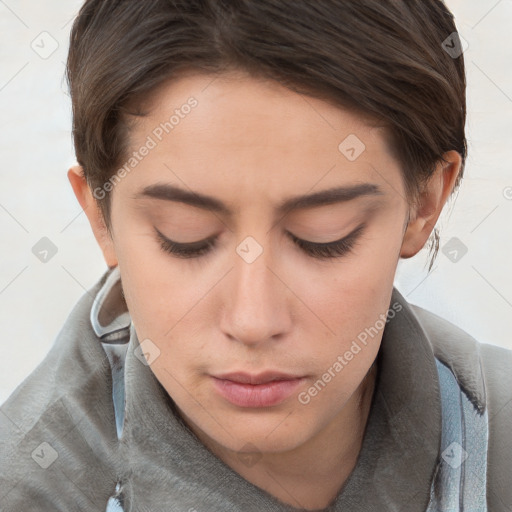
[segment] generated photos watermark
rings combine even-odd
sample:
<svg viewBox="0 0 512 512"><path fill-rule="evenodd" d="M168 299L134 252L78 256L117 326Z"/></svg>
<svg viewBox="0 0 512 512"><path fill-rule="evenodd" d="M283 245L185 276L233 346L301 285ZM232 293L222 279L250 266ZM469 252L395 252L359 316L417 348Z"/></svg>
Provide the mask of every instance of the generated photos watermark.
<svg viewBox="0 0 512 512"><path fill-rule="evenodd" d="M387 314L382 313L376 321L373 326L366 328L358 334L357 339L353 340L349 349L345 351L343 355L339 355L333 363L317 381L305 391L298 394L298 401L303 405L309 404L313 398L319 394L349 363L371 340L381 332L387 322L394 318L404 307L396 301L388 310Z"/></svg>
<svg viewBox="0 0 512 512"><path fill-rule="evenodd" d="M131 156L122 167L117 170L101 187L96 187L93 192L93 196L98 200L103 200L114 188L119 183L145 159L158 145L163 140L165 136L172 132L192 111L200 104L194 97L190 97L180 108L175 110L175 114L170 117L169 120L161 123L147 137L145 142L138 150L133 152Z"/></svg>

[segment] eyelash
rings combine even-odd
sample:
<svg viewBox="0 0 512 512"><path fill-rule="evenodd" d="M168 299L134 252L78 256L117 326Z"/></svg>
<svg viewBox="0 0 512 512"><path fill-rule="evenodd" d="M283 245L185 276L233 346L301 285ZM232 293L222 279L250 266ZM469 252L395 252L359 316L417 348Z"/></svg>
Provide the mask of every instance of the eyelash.
<svg viewBox="0 0 512 512"><path fill-rule="evenodd" d="M316 259L325 260L344 256L351 251L366 226L362 224L351 233L342 239L337 241L326 243L313 243L300 239L288 232L287 233L295 244L308 255ZM182 244L174 242L165 237L159 230L155 228L158 240L163 251L177 257L185 259L194 258L198 258L210 252L210 250L216 246L216 239L213 237L204 241L187 244Z"/></svg>

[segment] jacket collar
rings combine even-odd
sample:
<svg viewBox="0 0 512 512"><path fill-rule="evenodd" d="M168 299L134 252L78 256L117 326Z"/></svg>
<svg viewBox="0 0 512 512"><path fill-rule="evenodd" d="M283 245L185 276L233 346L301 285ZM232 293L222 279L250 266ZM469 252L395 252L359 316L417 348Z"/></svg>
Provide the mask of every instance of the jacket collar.
<svg viewBox="0 0 512 512"><path fill-rule="evenodd" d="M91 325L97 337L104 343L126 343L129 339L129 332L131 325L131 320L124 297L121 283L119 267L116 266L108 270L103 277L104 283L99 290L92 305L90 313L90 319Z"/></svg>
<svg viewBox="0 0 512 512"><path fill-rule="evenodd" d="M481 363L481 344L460 328L443 318L423 308L411 304L411 309L418 320L433 349L435 357L449 367L456 378L460 386L479 413L483 415L487 406L487 396Z"/></svg>

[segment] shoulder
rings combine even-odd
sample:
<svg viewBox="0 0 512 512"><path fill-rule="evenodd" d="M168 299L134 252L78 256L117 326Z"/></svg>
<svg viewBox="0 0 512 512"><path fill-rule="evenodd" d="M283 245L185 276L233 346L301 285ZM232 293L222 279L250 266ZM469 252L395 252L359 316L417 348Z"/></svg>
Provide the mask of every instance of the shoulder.
<svg viewBox="0 0 512 512"><path fill-rule="evenodd" d="M512 471L512 388L512 350L501 347L479 342L461 328L433 313L415 305L410 305L432 345L435 357L450 367L461 388L481 410L483 405L487 413L489 431L488 436L487 474L488 502L491 510L503 510L512 503L512 488L510 484L510 475Z"/></svg>
<svg viewBox="0 0 512 512"><path fill-rule="evenodd" d="M461 328L436 314L418 306L410 304L411 308L426 334L432 346L435 357L450 367L461 385L477 395L483 402L491 400L490 407L502 404L503 400L512 400L512 350L478 341Z"/></svg>
<svg viewBox="0 0 512 512"><path fill-rule="evenodd" d="M0 501L4 511L27 510L68 510L70 502L84 510L96 504L94 494L100 497L98 505L106 503L106 498L115 485L115 453L117 441L111 396L110 365L99 341L95 336L88 319L95 295L105 280L105 274L75 305L48 354L35 370L18 386L0 408Z"/></svg>

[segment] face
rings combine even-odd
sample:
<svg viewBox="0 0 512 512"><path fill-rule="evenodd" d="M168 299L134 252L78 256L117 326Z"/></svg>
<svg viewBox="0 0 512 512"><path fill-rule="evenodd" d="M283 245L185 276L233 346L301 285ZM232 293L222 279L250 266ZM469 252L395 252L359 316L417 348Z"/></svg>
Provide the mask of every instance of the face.
<svg viewBox="0 0 512 512"><path fill-rule="evenodd" d="M112 191L112 234L126 299L139 340L149 339L160 355L150 364L153 372L175 402L183 418L196 433L229 450L238 451L249 442L263 452L290 451L316 437L338 419L363 380L377 355L391 296L408 210L400 168L388 149L382 129L372 127L353 114L316 99L292 92L275 83L238 75L208 76L191 74L161 88L148 105L148 115L134 122L130 143L137 155ZM233 371L258 375L266 371L280 372L302 378L255 393L214 378Z"/></svg>

